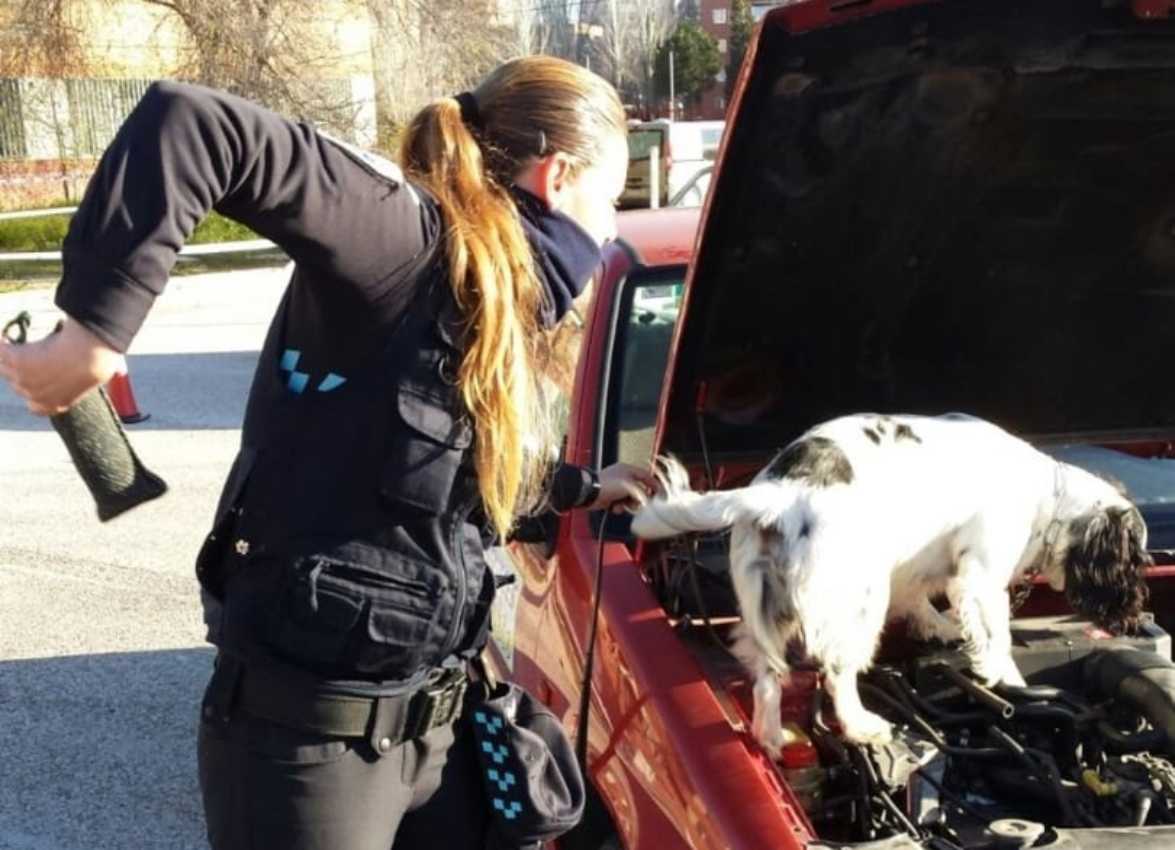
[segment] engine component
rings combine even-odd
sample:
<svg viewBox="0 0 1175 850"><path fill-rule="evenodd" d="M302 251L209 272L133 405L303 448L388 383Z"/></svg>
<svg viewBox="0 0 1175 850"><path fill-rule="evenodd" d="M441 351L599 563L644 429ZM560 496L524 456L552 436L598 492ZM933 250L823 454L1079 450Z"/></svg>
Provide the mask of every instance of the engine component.
<svg viewBox="0 0 1175 850"><path fill-rule="evenodd" d="M1165 749L1168 754L1175 754L1175 667L1169 658L1153 653L1130 649L1119 651L1104 651L1091 654L1084 663L1084 678L1088 688L1100 696L1125 700L1135 707L1157 729L1165 735Z"/></svg>
<svg viewBox="0 0 1175 850"><path fill-rule="evenodd" d="M1032 684L1049 684L1078 691L1082 685L1081 662L1090 653L1130 648L1157 654L1168 659L1172 657L1171 637L1154 622L1153 615L1145 614L1136 634L1115 636L1096 627L1093 623L1071 615L1016 619L1012 624L1013 658L1022 675Z"/></svg>
<svg viewBox="0 0 1175 850"><path fill-rule="evenodd" d="M988 828L999 847L1014 850L1032 847L1046 831L1044 825L1031 821L1019 819L1001 819L992 822Z"/></svg>

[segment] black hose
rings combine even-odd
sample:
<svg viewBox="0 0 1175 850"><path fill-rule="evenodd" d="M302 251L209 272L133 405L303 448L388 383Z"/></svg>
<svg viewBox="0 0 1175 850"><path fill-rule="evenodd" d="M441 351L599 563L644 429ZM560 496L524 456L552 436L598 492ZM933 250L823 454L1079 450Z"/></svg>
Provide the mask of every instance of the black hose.
<svg viewBox="0 0 1175 850"><path fill-rule="evenodd" d="M1166 744L1166 736L1163 731L1156 729L1151 729L1135 733L1124 733L1116 729L1107 720L1098 720L1096 727L1098 732L1104 738L1107 750L1113 754L1134 753L1161 748Z"/></svg>
<svg viewBox="0 0 1175 850"><path fill-rule="evenodd" d="M1175 664L1159 654L1130 649L1091 652L1083 664L1083 679L1092 692L1127 701L1149 720L1154 727L1164 735L1166 753L1175 755Z"/></svg>
<svg viewBox="0 0 1175 850"><path fill-rule="evenodd" d="M851 762L857 779L859 804L857 808L858 827L862 835L868 838L872 838L872 828L870 806L872 787L871 789L868 773L859 762L864 761L864 756L857 750L853 750Z"/></svg>
<svg viewBox="0 0 1175 850"><path fill-rule="evenodd" d="M921 717L908 709L897 700L891 697L881 689L863 681L860 685L863 693L867 693L873 698L885 704L909 723L915 726L935 744L944 753L961 758L999 758L1007 756L1002 748L976 748L960 747L949 744L942 735Z"/></svg>
<svg viewBox="0 0 1175 850"><path fill-rule="evenodd" d="M992 726L988 731L990 736L1026 767L1030 773L1035 774L1051 785L1057 802L1069 824L1077 824L1077 819L1069 800L1067 791L1063 786L1058 768L1050 755L1034 749L1026 748L997 726Z"/></svg>
<svg viewBox="0 0 1175 850"><path fill-rule="evenodd" d="M813 689L810 704L810 728L817 738L818 743L830 750L840 764L850 764L850 759L847 748L831 730L825 721L823 715L823 692L819 689Z"/></svg>
<svg viewBox="0 0 1175 850"><path fill-rule="evenodd" d="M899 699L912 711L920 710L930 715L936 723L947 725L959 725L988 722L990 718L988 714L976 711L960 713L942 708L920 694L901 676L886 670L875 670L876 677L892 696Z"/></svg>
<svg viewBox="0 0 1175 850"><path fill-rule="evenodd" d="M1037 702L1042 701L1067 703L1082 711L1088 710L1088 704L1083 700L1070 692L1052 686L1040 685L1017 686L1001 682L994 685L992 689L998 694L1011 700L1030 702Z"/></svg>
<svg viewBox="0 0 1175 850"><path fill-rule="evenodd" d="M1010 719L1014 716L1016 710L1013 704L996 693L946 664L933 664L930 669L934 669L982 705L998 714L1005 720Z"/></svg>
<svg viewBox="0 0 1175 850"><path fill-rule="evenodd" d="M866 799L878 803L897 819L899 826L907 832L916 840L920 840L922 836L920 832L894 802L890 799L881 786L880 780L874 768L867 755L858 747L853 751L858 770L863 778L862 787L869 789L865 795Z"/></svg>

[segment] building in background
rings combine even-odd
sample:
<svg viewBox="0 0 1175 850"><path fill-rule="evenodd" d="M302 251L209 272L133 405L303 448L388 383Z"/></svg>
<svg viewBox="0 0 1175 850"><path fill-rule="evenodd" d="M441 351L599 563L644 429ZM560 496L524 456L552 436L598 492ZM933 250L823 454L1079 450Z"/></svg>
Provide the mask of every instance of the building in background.
<svg viewBox="0 0 1175 850"><path fill-rule="evenodd" d="M713 83L702 95L698 104L688 110L688 117L697 120L716 120L724 118L727 106L726 89L727 73L726 64L729 54L730 25L731 17L731 0L698 0L699 25L717 41L723 64Z"/></svg>

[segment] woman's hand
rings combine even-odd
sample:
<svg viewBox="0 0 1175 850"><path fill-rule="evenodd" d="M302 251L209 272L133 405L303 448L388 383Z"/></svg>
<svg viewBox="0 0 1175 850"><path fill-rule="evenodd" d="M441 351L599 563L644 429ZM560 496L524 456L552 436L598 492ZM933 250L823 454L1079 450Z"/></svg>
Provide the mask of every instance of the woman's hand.
<svg viewBox="0 0 1175 850"><path fill-rule="evenodd" d="M650 497L656 493L658 486L656 478L649 469L625 463L617 463L602 469L599 474L600 491L595 501L586 507L590 510L604 508L615 503L617 509L633 509L640 503L642 497Z"/></svg>
<svg viewBox="0 0 1175 850"><path fill-rule="evenodd" d="M29 410L38 415L62 414L93 388L107 382L114 374L125 371L125 360L122 354L107 345L95 335L74 320L67 318L59 331L37 342L17 345L6 341L0 342L0 377L7 380L17 394L26 400Z"/></svg>

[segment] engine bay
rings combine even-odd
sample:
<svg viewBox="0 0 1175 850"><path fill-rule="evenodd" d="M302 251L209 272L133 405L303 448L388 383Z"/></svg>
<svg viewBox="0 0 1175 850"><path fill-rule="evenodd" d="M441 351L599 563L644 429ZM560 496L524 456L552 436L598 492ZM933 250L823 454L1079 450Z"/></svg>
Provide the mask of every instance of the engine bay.
<svg viewBox="0 0 1175 850"><path fill-rule="evenodd" d="M1055 612L1013 619L1013 655L1028 687L985 686L972 676L958 647L915 641L891 627L873 668L858 681L864 705L894 723L895 739L887 745L859 746L843 741L817 669L806 668L800 656L784 701L784 724L794 733L777 760L763 755L786 787L785 796L806 814L818 847L839 848L1069 848L1166 847L1175 844L1175 677L1170 634L1148 614L1135 634L1115 637L1069 613ZM726 648L737 611L725 566L725 539L718 537L677 540L660 550L645 574L719 694L748 731L751 699L749 677Z"/></svg>

